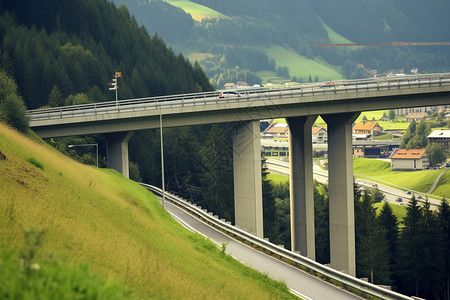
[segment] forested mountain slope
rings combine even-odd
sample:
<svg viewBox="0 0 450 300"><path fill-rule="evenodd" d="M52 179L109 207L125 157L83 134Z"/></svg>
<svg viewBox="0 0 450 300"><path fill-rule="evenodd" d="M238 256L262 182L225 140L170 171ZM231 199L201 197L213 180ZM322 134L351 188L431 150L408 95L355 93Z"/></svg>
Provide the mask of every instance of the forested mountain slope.
<svg viewBox="0 0 450 300"><path fill-rule="evenodd" d="M356 43L388 43L398 41L412 42L435 41L450 41L449 22L450 4L446 0L420 1L392 1L382 0L366 1L344 0L340 1L322 0L289 0L276 2L268 0L193 0L189 1L161 0L113 0L117 3L125 3L136 16L138 22L144 25L151 32L157 32L175 48L187 54L204 53L190 56L200 60L210 78L222 76L229 78L239 73L242 79L245 69L255 75L262 71L270 71L288 78L301 73L286 65L268 52L269 48L275 45L289 50L308 59L321 63L325 62L332 65L345 77L363 77L369 75L356 68L357 64L362 64L381 73L394 69L402 69L407 73L413 68L418 68L420 72L442 72L450 69L450 55L449 46L415 47L369 47L361 49L345 49L341 47L317 47L313 44L334 42L345 38ZM214 18L205 17L199 22L189 22L190 3L194 2L216 11L220 17ZM279 72L278 67L288 67L290 74ZM182 19L184 26L179 26ZM216 84L221 80L213 80Z"/></svg>
<svg viewBox="0 0 450 300"><path fill-rule="evenodd" d="M176 55L158 36L150 37L146 30L138 25L125 6L116 8L114 4L105 0L63 1L42 1L20 0L14 1L0 0L0 67L8 72L15 80L28 108L36 108L47 104L50 92L56 87L60 92L62 98L82 94L75 100L66 100L66 104L72 104L110 100L114 98L113 92L108 91L108 83L115 71L120 71L123 75L119 82L119 95L121 99L133 97L143 97L176 93L184 93L211 89L209 82L199 65L193 65L180 55Z"/></svg>

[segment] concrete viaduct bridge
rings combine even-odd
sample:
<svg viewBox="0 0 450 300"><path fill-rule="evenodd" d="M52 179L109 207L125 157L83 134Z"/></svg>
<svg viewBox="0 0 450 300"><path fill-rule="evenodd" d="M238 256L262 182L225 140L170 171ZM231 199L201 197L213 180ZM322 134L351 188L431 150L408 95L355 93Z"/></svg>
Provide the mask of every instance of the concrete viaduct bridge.
<svg viewBox="0 0 450 300"><path fill-rule="evenodd" d="M292 249L310 258L315 259L312 147L311 127L319 114L327 122L328 128L330 226L330 258L332 267L355 276L355 251L352 148L352 124L362 111L450 104L450 73L414 76L400 76L362 80L305 85L279 89L252 89L244 92L238 97L218 99L218 92L135 99L29 111L31 128L42 138L98 134L107 134L107 165L128 177L128 143L133 131L158 128L162 117L164 127L170 127L228 122L236 124L233 145L235 212L236 225L259 237L263 237L262 196L260 161L261 157L259 120L285 117L290 129L290 185Z"/></svg>

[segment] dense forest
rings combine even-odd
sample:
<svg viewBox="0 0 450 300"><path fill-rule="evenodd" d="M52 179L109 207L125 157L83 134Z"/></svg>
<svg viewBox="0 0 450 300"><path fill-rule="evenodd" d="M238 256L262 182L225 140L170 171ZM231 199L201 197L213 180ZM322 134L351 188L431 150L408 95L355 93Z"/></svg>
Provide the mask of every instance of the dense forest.
<svg viewBox="0 0 450 300"><path fill-rule="evenodd" d="M117 8L111 3L104 0L68 1L50 1L40 2L21 0L0 2L0 64L15 80L29 110L47 105L50 93L56 86L64 99L71 95L85 94L84 101L95 102L113 100L113 93L108 91L108 83L115 71L122 71L123 79L119 80L119 98L141 97L208 90L212 88L201 67L197 64L193 65L181 55L176 55L159 36L150 37L145 28L139 27L124 5Z"/></svg>
<svg viewBox="0 0 450 300"><path fill-rule="evenodd" d="M136 17L138 22L164 38L170 45L184 53L208 53L206 57L197 58L206 71L216 88L222 88L220 77L233 79L225 74L238 67L238 80L244 81L244 72L253 74L249 83L254 84L262 80L255 74L262 70L275 71L277 67L267 56L264 49L276 45L293 50L301 56L320 61L322 59L339 69L344 78L359 78L369 76L368 72L354 72L358 63L382 73L392 70L403 70L408 73L413 67L424 73L450 71L449 46L383 47L346 48L338 47L317 47L313 44L334 42L326 28L327 26L342 37L356 43L387 43L399 41L411 42L450 41L449 26L450 3L444 0L434 0L433 2L415 1L410 2L381 0L360 2L349 0L337 1L325 0L316 1L308 0L292 0L277 2L266 0L231 0L227 1L211 0L195 0L191 1L213 9L226 16L218 18L204 18L200 21L194 21L188 13L161 0L113 0L118 4L124 3ZM295 78L300 81L307 81L307 78Z"/></svg>

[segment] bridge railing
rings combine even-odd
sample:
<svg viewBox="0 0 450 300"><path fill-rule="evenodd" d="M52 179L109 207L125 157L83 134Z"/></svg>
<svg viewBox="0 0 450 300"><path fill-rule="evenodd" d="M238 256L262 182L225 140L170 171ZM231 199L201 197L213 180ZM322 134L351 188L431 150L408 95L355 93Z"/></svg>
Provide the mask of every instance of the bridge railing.
<svg viewBox="0 0 450 300"><path fill-rule="evenodd" d="M450 85L450 73L444 73L440 74L417 75L410 75L376 78L353 80L342 80L330 82L314 83L308 83L288 86L281 88L257 88L239 89L235 91L240 92L240 97L218 98L220 91L163 96L144 98L139 98L105 102L50 108L38 109L27 111L31 121L78 117L107 114L112 114L150 110L161 110L167 108L190 106L202 106L213 104L236 102L262 101L298 97L302 97L329 94L351 93L358 92L428 87L435 86Z"/></svg>
<svg viewBox="0 0 450 300"><path fill-rule="evenodd" d="M364 296L370 295L382 299L399 299L412 300L413 298L404 295L364 281L321 264L301 255L275 245L264 239L259 238L226 222L198 207L179 197L173 195L166 192L166 200L170 201L179 207L224 233L228 235L244 242L265 253L268 253L277 258L313 275L359 295ZM159 195L163 195L161 189L150 185L141 183L142 186Z"/></svg>

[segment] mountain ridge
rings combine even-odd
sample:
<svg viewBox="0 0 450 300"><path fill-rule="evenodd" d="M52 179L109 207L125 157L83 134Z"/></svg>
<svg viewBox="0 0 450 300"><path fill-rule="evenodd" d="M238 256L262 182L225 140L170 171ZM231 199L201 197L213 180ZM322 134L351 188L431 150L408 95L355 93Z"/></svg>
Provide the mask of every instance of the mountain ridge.
<svg viewBox="0 0 450 300"><path fill-rule="evenodd" d="M311 60L324 61L338 69L342 68L341 73L344 78L368 77L372 74L358 68L358 64L382 74L394 70L402 70L406 73L415 67L421 72L444 72L450 70L450 58L448 47L442 46L418 47L364 47L351 49L332 47L314 47L315 43L329 43L336 39L358 43L378 43L440 41L450 41L450 33L444 29L450 27L450 22L446 16L450 13L450 5L442 0L435 0L431 3L416 1L411 5L398 1L388 1L384 0L366 1L343 0L338 2L327 0L314 1L310 0L293 1L289 0L281 2L248 0L244 1L232 0L226 2L215 0L169 1L153 0L149 1L137 0L113 0L117 3L125 3L133 14L137 12L132 8L137 2L148 7L138 13L147 16L144 20L136 15L136 19L151 32L160 33L153 30L152 15L158 14L156 3L166 5L166 11L171 11L169 2L177 3L178 9L190 1L196 3L225 15L226 18L205 18L181 29L184 33L182 38L173 36L178 28L171 28L169 20L161 36L176 50L186 54L207 53L214 57L200 61L209 78L217 78L212 80L216 87L220 87L218 77L227 78L225 70L240 68L255 73L262 69L272 72L274 77L278 67L291 67L286 65L266 64L269 58L263 59L259 58L259 67L253 68L254 53L261 52L261 47L269 48L275 45L294 51L299 55ZM175 19L182 14L189 17L189 8L184 11L165 15L168 20ZM297 79L304 82L306 78L293 78L294 70L289 70L291 74L287 79ZM322 77L318 80L330 80L338 78ZM314 77L314 68L304 72L309 73Z"/></svg>

